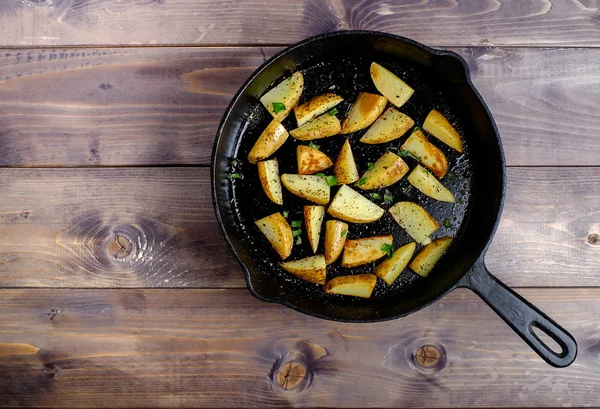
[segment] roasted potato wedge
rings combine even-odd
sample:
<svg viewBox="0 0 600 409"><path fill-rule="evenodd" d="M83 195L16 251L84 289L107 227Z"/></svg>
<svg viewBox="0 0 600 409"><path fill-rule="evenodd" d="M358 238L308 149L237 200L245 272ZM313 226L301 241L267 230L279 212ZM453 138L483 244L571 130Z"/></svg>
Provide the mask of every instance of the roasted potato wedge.
<svg viewBox="0 0 600 409"><path fill-rule="evenodd" d="M388 107L384 112L373 124L367 131L359 141L368 144L378 144L391 141L401 137L414 126L414 120L392 107Z"/></svg>
<svg viewBox="0 0 600 409"><path fill-rule="evenodd" d="M381 278L385 282L389 285L391 285L406 267L410 261L416 248L416 242L411 242L401 247L395 251L392 257L385 260L378 265L374 272L374 274Z"/></svg>
<svg viewBox="0 0 600 409"><path fill-rule="evenodd" d="M417 165L409 175L408 180L412 185L426 195L432 198L440 201L453 203L455 202L455 198L451 191L449 190L421 165Z"/></svg>
<svg viewBox="0 0 600 409"><path fill-rule="evenodd" d="M328 209L328 213L334 217L348 222L359 223L369 223L379 219L384 215L384 210L380 207L364 197L346 185L342 185L339 189Z"/></svg>
<svg viewBox="0 0 600 409"><path fill-rule="evenodd" d="M343 101L343 98L333 93L326 93L321 95L317 96L302 104L294 107L294 111L298 127L300 127L322 114L328 111L339 103Z"/></svg>
<svg viewBox="0 0 600 409"><path fill-rule="evenodd" d="M267 197L273 202L280 205L283 205L282 189L279 174L277 158L258 162L257 166L259 178L263 189Z"/></svg>
<svg viewBox="0 0 600 409"><path fill-rule="evenodd" d="M370 71L371 77L375 86L379 92L387 98L391 103L397 107L401 107L412 95L414 91L411 87L390 71L379 64L374 62L371 64Z"/></svg>
<svg viewBox="0 0 600 409"><path fill-rule="evenodd" d="M259 137L248 155L248 161L254 164L262 160L267 158L280 148L287 139L289 134L288 133L281 123L274 119L264 130Z"/></svg>
<svg viewBox="0 0 600 409"><path fill-rule="evenodd" d="M387 150L374 164L372 169L366 171L355 185L362 190L370 190L389 186L400 180L409 170L408 166L401 157Z"/></svg>
<svg viewBox="0 0 600 409"><path fill-rule="evenodd" d="M330 115L328 112L289 132L295 139L306 141L324 138L339 134L341 131L341 124L338 118L334 115Z"/></svg>
<svg viewBox="0 0 600 409"><path fill-rule="evenodd" d="M361 92L354 103L345 119L342 122L342 128L341 133L344 134L352 133L370 126L379 116L384 110L387 103L387 99L379 95L363 92Z"/></svg>
<svg viewBox="0 0 600 409"><path fill-rule="evenodd" d="M348 184L359 180L359 175L349 141L346 139L339 153L334 167L334 171L338 184Z"/></svg>
<svg viewBox="0 0 600 409"><path fill-rule="evenodd" d="M308 257L301 259L280 263L281 267L288 272L308 282L319 284L325 284L326 280L326 268L325 257L322 255L316 255L314 256Z"/></svg>
<svg viewBox="0 0 600 409"><path fill-rule="evenodd" d="M325 213L325 209L324 206L304 206L303 212L304 216L306 230L309 242L314 253L316 253L318 246L320 238L321 229Z"/></svg>
<svg viewBox="0 0 600 409"><path fill-rule="evenodd" d="M317 204L324 205L328 204L330 199L330 188L325 179L319 176L309 175L283 174L281 180L284 186L292 193L298 196L311 201Z"/></svg>
<svg viewBox="0 0 600 409"><path fill-rule="evenodd" d="M434 240L420 251L410 263L409 266L413 271L423 277L427 277L433 268L448 248L452 241L452 237L443 237Z"/></svg>
<svg viewBox="0 0 600 409"><path fill-rule="evenodd" d="M270 90L261 97L260 101L277 121L282 121L297 104L299 100L303 90L304 81L302 73L296 72L289 77ZM275 108L274 104L280 103L285 105L285 109L275 113Z"/></svg>
<svg viewBox="0 0 600 409"><path fill-rule="evenodd" d="M333 166L332 160L325 154L319 150L308 146L299 145L297 148L297 157L298 173L301 175L310 175L319 172Z"/></svg>
<svg viewBox="0 0 600 409"><path fill-rule="evenodd" d="M416 241L422 244L428 239L431 234L437 230L440 226L439 222L432 217L423 207L415 203L405 201L394 204L388 211L397 223Z"/></svg>
<svg viewBox="0 0 600 409"><path fill-rule="evenodd" d="M346 240L342 257L342 267L354 267L372 262L386 255L387 251L382 248L385 246L392 246L393 242L393 235L386 235L350 240Z"/></svg>
<svg viewBox="0 0 600 409"><path fill-rule="evenodd" d="M429 169L440 179L444 177L447 171L448 167L447 159L443 152L428 140L420 129L413 132L410 136L404 143L401 148L412 153L414 155L420 159L420 163L427 167Z"/></svg>
<svg viewBox="0 0 600 409"><path fill-rule="evenodd" d="M354 275L340 276L328 281L324 287L324 292L332 294L339 294L359 297L364 298L370 298L373 290L377 282L377 277L372 274L361 274L359 275Z"/></svg>
<svg viewBox="0 0 600 409"><path fill-rule="evenodd" d="M254 222L260 230L265 236L272 246L282 259L287 258L291 253L293 245L293 237L292 230L286 219L278 212L258 220Z"/></svg>
<svg viewBox="0 0 600 409"><path fill-rule="evenodd" d="M330 264L337 260L340 255L341 254L348 235L348 224L337 220L328 220L326 223L324 245L324 253L326 264Z"/></svg>
<svg viewBox="0 0 600 409"><path fill-rule="evenodd" d="M424 122L422 128L429 133L455 150L462 153L463 149L463 145L461 137L454 127L450 123L441 113L436 110L431 110Z"/></svg>

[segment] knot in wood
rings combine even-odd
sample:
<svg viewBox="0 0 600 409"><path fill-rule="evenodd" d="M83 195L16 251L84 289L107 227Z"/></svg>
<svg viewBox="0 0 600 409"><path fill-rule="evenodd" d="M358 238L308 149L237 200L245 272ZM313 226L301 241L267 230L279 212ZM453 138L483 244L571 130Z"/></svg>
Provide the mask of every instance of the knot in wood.
<svg viewBox="0 0 600 409"><path fill-rule="evenodd" d="M126 237L118 233L114 233L113 239L108 241L108 252L113 256L115 260L123 259L127 257L131 252L133 247L131 241Z"/></svg>
<svg viewBox="0 0 600 409"><path fill-rule="evenodd" d="M435 366L440 360L441 356L441 352L433 345L423 345L416 351L415 355L415 359L417 364L423 367L428 368Z"/></svg>
<svg viewBox="0 0 600 409"><path fill-rule="evenodd" d="M447 360L447 355L446 350L443 345L431 338L426 338L424 339L416 340L406 349L405 356L412 368L424 374L434 374L440 371L446 366Z"/></svg>
<svg viewBox="0 0 600 409"><path fill-rule="evenodd" d="M306 366L302 363L297 361L288 361L275 372L275 380L280 387L284 390L290 390L298 388L300 385L306 381L307 370Z"/></svg>
<svg viewBox="0 0 600 409"><path fill-rule="evenodd" d="M590 234L588 237L588 243L592 245L599 245L600 243L600 236L597 234Z"/></svg>

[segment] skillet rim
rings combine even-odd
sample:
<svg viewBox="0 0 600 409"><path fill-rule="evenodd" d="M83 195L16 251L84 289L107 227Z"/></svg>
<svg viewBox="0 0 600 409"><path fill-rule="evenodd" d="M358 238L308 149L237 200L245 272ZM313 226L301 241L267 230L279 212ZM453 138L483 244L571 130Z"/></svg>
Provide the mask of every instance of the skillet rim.
<svg viewBox="0 0 600 409"><path fill-rule="evenodd" d="M458 287L468 287L467 278L477 265L484 265L484 257L498 228L505 201L506 185L506 167L504 151L497 127L489 108L472 82L469 67L464 58L455 52L443 49L432 48L409 38L393 34L371 30L339 30L310 37L283 49L261 64L248 78L234 95L223 114L217 130L211 155L211 188L213 207L222 234L229 248L243 269L247 288L254 297L264 302L278 303L293 310L318 318L336 322L357 323L373 323L394 320L414 313L438 301ZM252 281L250 269L244 263L226 232L217 197L216 155L219 144L223 136L223 129L241 95L261 73L273 63L285 55L310 43L321 41L334 36L359 35L383 37L406 43L437 57L447 56L457 60L463 68L464 80L484 110L491 124L498 149L500 163L501 181L500 198L495 220L488 238L476 260L457 280L439 295L403 313L366 319L353 319L330 316L302 308L288 301L284 298L264 296L255 290Z"/></svg>

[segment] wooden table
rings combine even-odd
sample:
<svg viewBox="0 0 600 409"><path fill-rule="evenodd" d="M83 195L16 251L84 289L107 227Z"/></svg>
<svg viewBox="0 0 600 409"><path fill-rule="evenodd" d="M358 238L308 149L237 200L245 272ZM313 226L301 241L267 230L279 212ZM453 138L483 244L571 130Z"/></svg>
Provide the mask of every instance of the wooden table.
<svg viewBox="0 0 600 409"><path fill-rule="evenodd" d="M496 0L381 2L351 0L249 1L165 0L7 0L0 2L0 202L0 406L125 407L144 406L267 407L271 406L542 407L600 405L600 136L600 10L597 0L502 2ZM579 356L571 367L559 370L546 365L487 306L468 290L458 290L434 305L405 319L370 325L343 324L315 319L253 298L246 289L241 269L226 247L214 217L209 190L209 163L216 126L233 93L256 67L282 47L315 34L346 28L374 29L400 34L433 46L452 49L468 60L473 80L490 107L501 132L509 167L507 200L500 227L486 261L495 274L566 327L579 340ZM424 360L422 345L435 345L442 354Z"/></svg>

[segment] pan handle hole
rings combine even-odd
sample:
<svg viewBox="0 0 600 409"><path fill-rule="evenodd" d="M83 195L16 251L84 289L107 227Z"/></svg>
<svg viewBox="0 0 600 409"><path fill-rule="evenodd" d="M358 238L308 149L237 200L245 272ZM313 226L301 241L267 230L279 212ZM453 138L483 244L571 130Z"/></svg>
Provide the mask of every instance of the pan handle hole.
<svg viewBox="0 0 600 409"><path fill-rule="evenodd" d="M541 327L539 323L533 322L535 323L530 324L530 330L534 336L544 344L550 350L557 355L561 356L565 353L563 348L551 333L547 332L545 328Z"/></svg>

